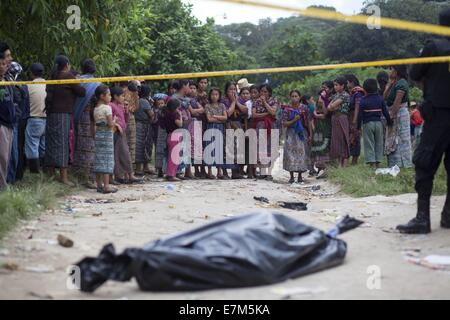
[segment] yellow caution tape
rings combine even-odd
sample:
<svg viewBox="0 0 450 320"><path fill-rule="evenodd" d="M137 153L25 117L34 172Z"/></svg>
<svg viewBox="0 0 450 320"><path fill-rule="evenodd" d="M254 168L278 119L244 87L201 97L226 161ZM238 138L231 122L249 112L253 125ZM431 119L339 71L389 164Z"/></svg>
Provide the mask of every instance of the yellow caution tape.
<svg viewBox="0 0 450 320"><path fill-rule="evenodd" d="M276 4L264 3L258 1L246 0L216 0L216 1L229 3L240 4L257 7L280 10L296 13L300 15L315 18L329 20L345 22L358 24L369 25L373 23L374 19L379 19L380 25L382 27L404 30L450 36L450 27L436 25L389 18L363 15L348 15L333 11L325 10L326 9L311 8L303 9Z"/></svg>
<svg viewBox="0 0 450 320"><path fill-rule="evenodd" d="M443 56L441 57L416 58L388 60L365 62L334 64L290 67L253 69L243 70L217 71L208 72L190 73L167 74L161 75L151 75L135 76L80 79L58 80L36 81L0 82L0 86L36 84L72 84L98 82L106 83L130 81L133 80L148 81L179 79L186 79L206 77L206 78L227 76L274 73L299 72L319 70L341 69L345 69L388 66L401 65L435 63L450 63L450 56Z"/></svg>

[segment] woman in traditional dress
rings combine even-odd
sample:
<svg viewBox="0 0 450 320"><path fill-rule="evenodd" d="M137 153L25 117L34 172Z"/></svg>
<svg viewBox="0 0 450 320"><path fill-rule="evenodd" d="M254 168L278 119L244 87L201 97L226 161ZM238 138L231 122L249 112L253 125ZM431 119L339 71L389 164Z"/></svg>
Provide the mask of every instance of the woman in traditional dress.
<svg viewBox="0 0 450 320"><path fill-rule="evenodd" d="M297 90L293 90L290 94L291 104L283 108L282 117L282 121L283 125L286 129L286 138L284 146L283 169L290 172L290 177L289 183L295 183L294 173L298 173L298 183L303 183L302 173L308 171L309 161L306 145L310 143L312 135L311 127L308 115L309 111L305 105L301 104L301 93Z"/></svg>
<svg viewBox="0 0 450 320"><path fill-rule="evenodd" d="M221 101L225 106L227 110L227 114L228 118L227 120L226 129L236 130L244 128L244 120L248 113L247 106L239 98L237 92L237 85L233 82L227 82L225 88L225 96ZM236 138L233 144L233 149L230 148L230 150L226 149L225 157L228 153L230 159L232 154L234 160L233 164L227 164L224 168L224 175L228 177L227 169L232 169L232 179L242 179L241 169L243 166L238 163L239 157L242 157L242 162L246 161L245 160L245 150L243 154L239 155L238 152L240 146L238 146L239 140ZM226 138L224 136L224 143L227 144ZM241 147L245 149L245 145Z"/></svg>
<svg viewBox="0 0 450 320"><path fill-rule="evenodd" d="M75 138L74 166L77 171L86 181L85 186L90 189L96 189L96 185L93 183L95 180L95 174L93 171L95 156L94 124L91 120L91 109L96 106L91 105L91 101L97 87L102 84L98 82L93 82L91 83L83 83L79 84L86 90L86 95L77 99L75 104L73 118L74 120ZM93 78L96 71L96 66L94 61L90 59L87 59L82 62L81 69L82 72L81 79L89 79Z"/></svg>
<svg viewBox="0 0 450 320"><path fill-rule="evenodd" d="M409 85L406 79L408 76L406 66L395 66L391 68L390 79L385 91L384 94L391 118L393 121L393 126L387 128L386 137L385 151L388 157L388 166L392 167L396 165L402 168L412 168L412 150L410 134L410 117L408 109L409 97Z"/></svg>
<svg viewBox="0 0 450 320"><path fill-rule="evenodd" d="M272 172L273 163L277 156L272 154L272 143L271 145L272 129L277 129L276 120L276 115L279 108L279 103L272 95L272 88L267 84L262 84L259 89L260 94L259 99L253 101L252 108L252 114L254 126L257 131L258 149L258 167L260 167L262 173L259 178L273 181ZM262 138L262 133L265 132L260 130L266 130L265 135L266 133L267 148L260 148L260 141ZM264 171L268 172L266 175Z"/></svg>
<svg viewBox="0 0 450 320"><path fill-rule="evenodd" d="M348 160L350 156L349 121L348 116L350 105L350 95L347 93L346 88L347 81L345 77L338 77L334 82L334 88L336 93L327 109L332 112L332 116L331 120L332 124L332 135L330 155L333 160L336 160L341 167L346 167L348 164Z"/></svg>
<svg viewBox="0 0 450 320"><path fill-rule="evenodd" d="M46 106L47 104L46 142L45 165L49 168L48 173L54 176L56 167L60 169L60 181L65 184L71 186L75 185L69 181L68 175L69 157L69 134L71 122L71 115L73 112L76 98L85 96L85 89L78 84L71 84L67 85L48 85L47 89ZM54 69L51 80L62 80L75 79L70 70L70 63L67 57L61 55L56 57Z"/></svg>

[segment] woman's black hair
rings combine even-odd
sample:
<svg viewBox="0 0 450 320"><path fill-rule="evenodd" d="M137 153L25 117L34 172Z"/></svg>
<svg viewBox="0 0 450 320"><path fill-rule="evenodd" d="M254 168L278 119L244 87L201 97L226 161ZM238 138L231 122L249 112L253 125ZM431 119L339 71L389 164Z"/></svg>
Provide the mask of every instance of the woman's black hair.
<svg viewBox="0 0 450 320"><path fill-rule="evenodd" d="M132 81L130 81L127 86L129 91L134 92L138 92L139 90L137 85Z"/></svg>
<svg viewBox="0 0 450 320"><path fill-rule="evenodd" d="M96 66L95 62L91 59L85 59L81 64L81 72L84 74L94 74L96 71Z"/></svg>
<svg viewBox="0 0 450 320"><path fill-rule="evenodd" d="M113 102L114 100L115 102L115 96L119 96L125 93L124 92L124 91L122 87L118 86L115 86L110 89Z"/></svg>
<svg viewBox="0 0 450 320"><path fill-rule="evenodd" d="M62 55L58 55L55 59L54 66L52 72L51 78L56 80L59 74L70 62L68 58L66 56Z"/></svg>
<svg viewBox="0 0 450 320"><path fill-rule="evenodd" d="M259 87L259 91L260 91L265 88L268 90L269 94L269 95L271 98L273 94L273 90L272 87L268 84L263 84Z"/></svg>
<svg viewBox="0 0 450 320"><path fill-rule="evenodd" d="M189 84L190 88L191 86L195 86L198 90L198 84L195 82L191 80L190 79Z"/></svg>
<svg viewBox="0 0 450 320"><path fill-rule="evenodd" d="M389 81L389 74L385 71L380 71L377 75L377 80L378 84L387 84Z"/></svg>
<svg viewBox="0 0 450 320"><path fill-rule="evenodd" d="M174 80L170 80L168 83L168 85L167 90L169 93L170 89L175 88L174 86L176 81Z"/></svg>
<svg viewBox="0 0 450 320"><path fill-rule="evenodd" d="M245 91L249 91L250 94L251 88L252 87L243 87L245 88L241 88L239 94L239 95L243 95L241 94Z"/></svg>
<svg viewBox="0 0 450 320"><path fill-rule="evenodd" d="M249 89L251 93L252 90L258 90L259 93L259 86L257 85L252 85L252 87L251 85Z"/></svg>
<svg viewBox="0 0 450 320"><path fill-rule="evenodd" d="M150 94L151 94L151 90L150 86L146 85L142 85L139 94L140 98L149 98Z"/></svg>
<svg viewBox="0 0 450 320"><path fill-rule="evenodd" d="M201 77L203 78L198 78L197 83L198 84L203 80L207 80L205 81L209 82L209 79L205 77Z"/></svg>
<svg viewBox="0 0 450 320"><path fill-rule="evenodd" d="M341 76L340 76L334 80L334 83L336 83L342 86L342 85L345 86L345 91L347 88L347 79L345 77Z"/></svg>
<svg viewBox="0 0 450 320"><path fill-rule="evenodd" d="M397 66L392 66L392 70L393 68L397 73L400 79L408 79L408 70L406 65L395 65Z"/></svg>
<svg viewBox="0 0 450 320"><path fill-rule="evenodd" d="M211 100L212 93L215 91L219 93L219 102L222 98L222 93L220 89L218 88L211 88L208 95L209 102L213 102Z"/></svg>
<svg viewBox="0 0 450 320"><path fill-rule="evenodd" d="M328 81L325 81L321 84L324 86L325 86L330 89L334 89L334 82L330 80L326 80Z"/></svg>
<svg viewBox="0 0 450 320"><path fill-rule="evenodd" d="M177 91L181 90L184 86L189 85L189 81L185 79L181 79L176 81L173 83L173 88L177 90Z"/></svg>
<svg viewBox="0 0 450 320"><path fill-rule="evenodd" d="M234 85L236 88L236 83L232 81L228 81L225 85L225 89L224 94L227 95L228 93L229 88Z"/></svg>
<svg viewBox="0 0 450 320"><path fill-rule="evenodd" d="M91 105L94 107L96 106L99 101L101 96L107 93L110 89L108 86L102 84L97 87L91 101Z"/></svg>
<svg viewBox="0 0 450 320"><path fill-rule="evenodd" d="M347 81L352 83L356 86L360 86L360 82L358 78L353 74L347 74L346 76L345 74L345 79L346 77Z"/></svg>
<svg viewBox="0 0 450 320"><path fill-rule="evenodd" d="M4 54L7 50L11 50L9 46L6 42L0 42L0 53L3 57L4 55Z"/></svg>
<svg viewBox="0 0 450 320"><path fill-rule="evenodd" d="M378 93L378 83L376 79L370 78L366 80L365 79L363 86L363 87L367 94L374 94Z"/></svg>
<svg viewBox="0 0 450 320"><path fill-rule="evenodd" d="M166 110L169 112L173 112L178 108L179 108L181 104L179 100L177 99L170 99L167 104L166 106Z"/></svg>
<svg viewBox="0 0 450 320"><path fill-rule="evenodd" d="M293 90L291 90L289 94L290 98L291 97L293 93L297 93L301 99L302 97L302 96L299 90L295 89Z"/></svg>
<svg viewBox="0 0 450 320"><path fill-rule="evenodd" d="M305 105L309 104L308 103L308 100L310 100L312 96L308 95L304 95L301 99L301 103Z"/></svg>

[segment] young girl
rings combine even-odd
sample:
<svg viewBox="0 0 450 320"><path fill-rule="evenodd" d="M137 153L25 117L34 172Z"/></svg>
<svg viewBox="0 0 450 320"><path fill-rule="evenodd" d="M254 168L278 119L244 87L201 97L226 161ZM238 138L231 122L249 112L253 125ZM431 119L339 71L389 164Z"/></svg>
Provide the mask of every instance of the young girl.
<svg viewBox="0 0 450 320"><path fill-rule="evenodd" d="M328 108L329 112L333 112L332 117L332 137L330 154L332 159L337 160L341 167L345 167L348 165L348 161L350 154L349 124L348 115L350 108L350 96L346 91L346 87L347 81L345 77L338 77L334 82L334 88L336 93Z"/></svg>
<svg viewBox="0 0 450 320"><path fill-rule="evenodd" d="M251 104L251 100L250 87L245 87L240 90L238 100L239 104L243 105L247 108L247 113L243 115L242 121L243 125L243 129L246 133L249 127L249 123L251 116L252 108ZM244 166L241 166L240 171L241 176L247 175L247 178L253 178L251 174L249 156L249 147L250 140L247 136L245 139L245 163L247 166L247 171L244 170Z"/></svg>
<svg viewBox="0 0 450 320"><path fill-rule="evenodd" d="M223 137L225 137L225 126L227 119L227 111L225 105L222 103L220 103L221 99L221 91L216 88L210 89L209 98L210 103L206 105L205 110L208 123L207 126L207 130L212 129L216 129L220 131ZM216 165L218 173L217 174L217 178L221 180L228 180L229 178L223 174L222 169L222 164L217 164L214 160L211 164L211 162L207 163L208 167L207 179L216 179L212 173L212 165ZM216 143L216 149L211 155L215 161L215 152L218 148L218 145L215 140L212 140L208 143L207 141L207 146L212 143ZM223 163L223 157L219 160Z"/></svg>
<svg viewBox="0 0 450 320"><path fill-rule="evenodd" d="M240 102L237 93L237 85L233 82L228 82L225 87L225 96L221 101L225 106L227 110L227 114L228 120L227 119L226 129L231 129L236 130L244 128L243 118L247 115L248 111L246 105ZM227 172L227 168L230 168L232 171L232 179L242 179L243 177L241 174L241 165L235 163L223 167L224 176L229 177ZM240 156L237 154L238 146L236 148L228 150L227 149L227 153L230 153L236 156ZM236 139L235 144L239 143Z"/></svg>
<svg viewBox="0 0 450 320"><path fill-rule="evenodd" d="M142 175L146 174L153 174L149 167L149 163L151 158L152 152L153 137L151 125L152 121L154 118L154 113L151 107L150 100L150 87L145 85L141 87L139 105L135 113L136 129L136 172L138 172Z"/></svg>
<svg viewBox="0 0 450 320"><path fill-rule="evenodd" d="M166 180L172 182L178 182L182 180L176 177L176 175L180 160L180 153L173 152L175 147L181 143L182 135L175 130L183 127L183 121L181 113L179 109L181 105L180 101L177 99L170 99L168 103L165 111L163 117L164 127L167 133L167 142L168 152L167 163Z"/></svg>
<svg viewBox="0 0 450 320"><path fill-rule="evenodd" d="M175 94L172 95L172 99L178 99L180 102L180 106L179 110L182 116L183 120L183 128L187 130L189 126L192 121L191 114L189 110L190 104L190 100L187 96L190 92L189 80L182 79L175 82L173 86L177 90ZM191 165L189 160L190 156L189 154L183 154L181 163L178 168L177 177L182 180L190 180L197 179L192 173L191 169ZM182 141L186 151L191 142L191 141ZM184 170L184 175L182 174Z"/></svg>
<svg viewBox="0 0 450 320"><path fill-rule="evenodd" d="M111 90L112 101L110 103L113 115L117 118L116 125L117 130L114 135L114 154L115 166L114 171L115 179L119 184L130 183L141 183L142 181L134 176L131 156L127 140L127 122L129 115L129 104L125 101L124 90L120 87L113 87Z"/></svg>
<svg viewBox="0 0 450 320"><path fill-rule="evenodd" d="M95 160L94 171L96 174L97 192L106 194L118 192L118 190L109 186L109 177L113 174L114 168L114 147L113 128L117 125L114 119L113 121L112 108L108 105L111 101L111 94L109 89L106 85L101 85L96 88L93 104L95 107L93 111L93 117L95 124Z"/></svg>
<svg viewBox="0 0 450 320"><path fill-rule="evenodd" d="M294 172L298 172L298 183L303 183L302 173L308 171L309 160L306 145L310 142L309 138L312 134L308 113L309 113L307 106L301 104L301 93L297 90L293 90L290 94L291 104L283 109L282 122L286 130L286 139L284 147L283 169L290 172L290 178L289 183L291 184L295 182Z"/></svg>
<svg viewBox="0 0 450 320"><path fill-rule="evenodd" d="M197 99L198 91L198 85L191 81L190 84L190 92L188 96L190 100L189 103L189 111L191 115L191 121L188 126L188 129L191 136L191 151L192 163L194 167L195 171L194 177L198 178L206 178L206 173L204 176L202 173L202 165L197 164L202 162L203 155L202 138L203 129L204 107L199 103ZM200 135L198 133L198 137L195 136L195 129L193 128L198 128ZM198 139L197 144L200 146L195 149L195 139Z"/></svg>
<svg viewBox="0 0 450 320"><path fill-rule="evenodd" d="M249 89L250 94L250 98L246 103L246 105L249 111L248 128L253 128L254 126L253 115L253 106L257 104L259 99L260 94L259 93L259 89L257 85L252 85ZM256 142L251 142L249 138L248 141L248 162L249 164L247 168L247 178L250 179L255 179L256 177L256 165L255 160L251 159L250 154L250 152L251 148L250 143L254 143Z"/></svg>
<svg viewBox="0 0 450 320"><path fill-rule="evenodd" d="M153 97L154 103L154 110L155 118L153 123L153 127L155 139L155 169L157 170L157 174L159 178L163 178L164 174L164 170L166 162L167 144L167 133L164 127L163 122L163 113L165 109L166 105L166 101L168 96L165 94L157 94Z"/></svg>
<svg viewBox="0 0 450 320"><path fill-rule="evenodd" d="M325 176L324 172L330 160L331 132L331 113L328 112L328 106L334 93L334 83L331 81L325 81L322 85L321 91L319 93L318 101L313 114L314 132L311 149L311 156L312 164L318 167L317 178L324 178Z"/></svg>
<svg viewBox="0 0 450 320"><path fill-rule="evenodd" d="M276 128L276 115L279 108L279 105L276 99L272 97L272 88L267 84L262 84L259 90L260 94L260 98L253 103L253 109L252 113L255 127L257 131L258 139L258 166L263 169L267 169L268 174L262 174L260 178L272 181L273 179L272 175L273 159L276 156L271 154L271 136L272 132L271 130ZM265 129L267 133L267 150L260 150L259 145L259 141L261 138L261 130ZM264 164L262 163L263 158L268 157L270 163Z"/></svg>

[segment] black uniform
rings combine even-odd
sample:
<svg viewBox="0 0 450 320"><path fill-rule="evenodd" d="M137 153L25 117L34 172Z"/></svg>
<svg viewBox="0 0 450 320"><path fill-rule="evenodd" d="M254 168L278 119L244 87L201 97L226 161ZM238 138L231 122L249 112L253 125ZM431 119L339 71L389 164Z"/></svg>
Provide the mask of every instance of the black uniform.
<svg viewBox="0 0 450 320"><path fill-rule="evenodd" d="M444 161L447 174L447 199L442 218L442 227L450 227L450 104L450 63L441 63L437 64L424 64L414 65L409 73L413 80L424 83L424 102L420 111L425 121L421 141L415 152L413 160L416 168L416 181L415 188L418 194L418 215L409 224L397 227L401 232L410 233L430 233L430 200L432 193L434 177L441 163L443 156L445 155ZM421 57L450 56L450 38L437 38L427 42L421 53Z"/></svg>

